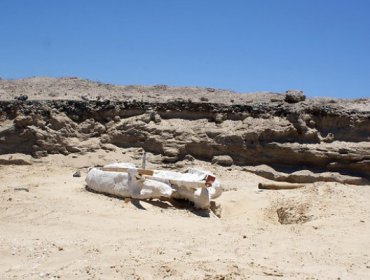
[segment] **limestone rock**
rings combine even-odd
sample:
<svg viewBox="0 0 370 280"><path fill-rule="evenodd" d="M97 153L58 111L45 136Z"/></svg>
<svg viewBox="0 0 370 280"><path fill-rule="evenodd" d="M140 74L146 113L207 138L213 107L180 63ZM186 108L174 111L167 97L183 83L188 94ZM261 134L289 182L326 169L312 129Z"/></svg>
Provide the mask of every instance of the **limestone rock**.
<svg viewBox="0 0 370 280"><path fill-rule="evenodd" d="M229 166L233 165L233 160L230 156L226 155L221 155L219 156L214 156L212 159L212 164L217 164L223 166Z"/></svg>
<svg viewBox="0 0 370 280"><path fill-rule="evenodd" d="M326 182L337 182L345 184L364 185L369 184L369 181L361 177L355 176L351 176L342 174L335 172L321 172L315 173L309 170L301 170L291 173L286 173L277 171L271 167L266 165L261 165L257 166L253 166L243 167L243 171L247 171L268 179L276 181L281 181L293 183L303 183Z"/></svg>
<svg viewBox="0 0 370 280"><path fill-rule="evenodd" d="M102 149L110 151L116 151L117 149L117 147L115 145L107 143L108 144L102 144L100 145Z"/></svg>
<svg viewBox="0 0 370 280"><path fill-rule="evenodd" d="M19 128L24 128L28 126L33 124L33 120L31 116L19 116L14 119L14 125Z"/></svg>
<svg viewBox="0 0 370 280"><path fill-rule="evenodd" d="M6 154L0 155L0 165L32 165L32 157L28 155L22 154L16 153L18 154Z"/></svg>
<svg viewBox="0 0 370 280"><path fill-rule="evenodd" d="M163 149L163 153L165 156L174 157L178 156L180 153L179 149L174 147L164 147Z"/></svg>
<svg viewBox="0 0 370 280"><path fill-rule="evenodd" d="M77 126L66 114L62 113L58 114L52 114L49 120L50 122L50 128L52 128L54 130L59 130L65 127L72 128L70 129L75 129Z"/></svg>
<svg viewBox="0 0 370 280"><path fill-rule="evenodd" d="M215 119L215 123L219 124L223 122L226 118L227 117L223 114L218 113L217 115L216 113Z"/></svg>

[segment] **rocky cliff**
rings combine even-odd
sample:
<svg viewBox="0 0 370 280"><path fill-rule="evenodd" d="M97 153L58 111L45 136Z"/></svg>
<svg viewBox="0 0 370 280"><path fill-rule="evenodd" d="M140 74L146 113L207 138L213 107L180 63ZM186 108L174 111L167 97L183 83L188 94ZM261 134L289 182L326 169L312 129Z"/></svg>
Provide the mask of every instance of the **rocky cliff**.
<svg viewBox="0 0 370 280"><path fill-rule="evenodd" d="M191 157L212 162L222 165L256 165L267 164L278 170L296 170L307 169L315 172L334 171L344 174L370 178L370 113L367 100L355 101L363 104L362 109L355 109L336 102L316 102L308 100L296 103L288 103L282 98L262 102L258 100L245 104L225 104L206 102L193 102L189 100L176 100L164 102L158 102L78 100L58 100L34 101L6 100L0 101L1 126L0 131L0 154L23 153L39 157L52 153L82 153L99 149L112 149L113 145L124 148L133 147L141 147L149 152L162 155L163 162L173 163Z"/></svg>

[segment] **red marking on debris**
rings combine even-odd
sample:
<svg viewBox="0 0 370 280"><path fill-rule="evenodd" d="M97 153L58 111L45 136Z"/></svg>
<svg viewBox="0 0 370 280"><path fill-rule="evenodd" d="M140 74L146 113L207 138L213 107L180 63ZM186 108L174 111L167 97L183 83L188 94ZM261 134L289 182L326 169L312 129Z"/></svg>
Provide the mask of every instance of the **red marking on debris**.
<svg viewBox="0 0 370 280"><path fill-rule="evenodd" d="M209 186L215 181L216 177L209 175L207 175L206 178L206 185Z"/></svg>

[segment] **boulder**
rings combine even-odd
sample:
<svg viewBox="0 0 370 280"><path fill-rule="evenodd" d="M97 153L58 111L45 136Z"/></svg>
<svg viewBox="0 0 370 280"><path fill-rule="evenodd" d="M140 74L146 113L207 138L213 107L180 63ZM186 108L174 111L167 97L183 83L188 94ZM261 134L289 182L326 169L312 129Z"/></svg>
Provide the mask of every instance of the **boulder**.
<svg viewBox="0 0 370 280"><path fill-rule="evenodd" d="M223 166L229 166L233 165L233 160L230 156L226 155L221 155L219 156L214 156L212 159L212 164L217 164Z"/></svg>
<svg viewBox="0 0 370 280"><path fill-rule="evenodd" d="M285 99L284 100L289 103L297 103L305 100L306 98L303 92L304 91L294 90L287 90L285 95Z"/></svg>

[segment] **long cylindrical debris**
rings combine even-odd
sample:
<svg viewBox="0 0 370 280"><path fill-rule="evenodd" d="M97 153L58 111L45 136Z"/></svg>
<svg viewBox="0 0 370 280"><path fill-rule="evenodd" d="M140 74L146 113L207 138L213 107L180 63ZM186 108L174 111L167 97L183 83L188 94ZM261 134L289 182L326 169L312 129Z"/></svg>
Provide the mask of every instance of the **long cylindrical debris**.
<svg viewBox="0 0 370 280"><path fill-rule="evenodd" d="M295 189L304 187L306 185L300 184L289 183L283 182L270 182L268 183L259 183L258 186L259 189L278 190L289 189Z"/></svg>

